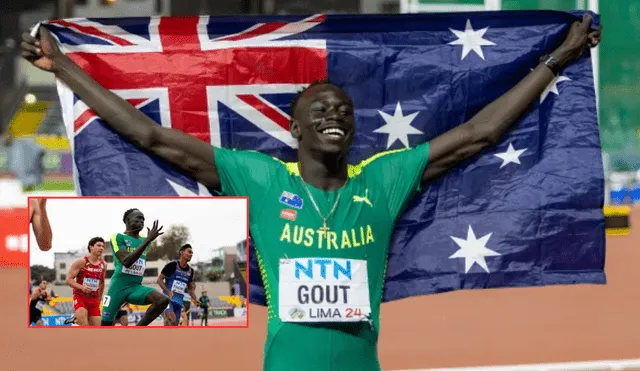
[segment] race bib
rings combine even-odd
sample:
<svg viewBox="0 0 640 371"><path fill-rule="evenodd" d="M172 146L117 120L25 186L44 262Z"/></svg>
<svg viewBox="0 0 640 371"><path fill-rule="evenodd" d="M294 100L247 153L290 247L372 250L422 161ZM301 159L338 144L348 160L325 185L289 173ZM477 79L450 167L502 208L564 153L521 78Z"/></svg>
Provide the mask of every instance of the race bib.
<svg viewBox="0 0 640 371"><path fill-rule="evenodd" d="M281 259L279 265L279 317L284 322L348 322L367 321L371 312L368 285L367 262L363 260L327 258L298 258L294 259Z"/></svg>
<svg viewBox="0 0 640 371"><path fill-rule="evenodd" d="M85 277L83 281L83 285L87 286L92 292L98 290L100 281L98 279L87 277Z"/></svg>
<svg viewBox="0 0 640 371"><path fill-rule="evenodd" d="M172 285L171 290L172 291L175 293L182 294L184 294L187 286L188 285L184 282L176 280L174 280Z"/></svg>
<svg viewBox="0 0 640 371"><path fill-rule="evenodd" d="M38 301L35 307L36 309L41 311L43 308L45 304L43 301Z"/></svg>
<svg viewBox="0 0 640 371"><path fill-rule="evenodd" d="M146 261L140 258L129 268L128 268L124 266L122 268L122 272L126 274L128 274L136 276L143 276L146 266Z"/></svg>

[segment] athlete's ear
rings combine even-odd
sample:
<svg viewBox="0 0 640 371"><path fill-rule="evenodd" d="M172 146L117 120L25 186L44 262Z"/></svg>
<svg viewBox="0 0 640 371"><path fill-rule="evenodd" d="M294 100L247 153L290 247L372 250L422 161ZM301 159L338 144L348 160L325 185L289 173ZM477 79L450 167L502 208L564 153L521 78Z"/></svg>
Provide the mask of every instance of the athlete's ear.
<svg viewBox="0 0 640 371"><path fill-rule="evenodd" d="M297 120L293 119L290 122L290 132L293 138L300 140L301 137L300 126Z"/></svg>

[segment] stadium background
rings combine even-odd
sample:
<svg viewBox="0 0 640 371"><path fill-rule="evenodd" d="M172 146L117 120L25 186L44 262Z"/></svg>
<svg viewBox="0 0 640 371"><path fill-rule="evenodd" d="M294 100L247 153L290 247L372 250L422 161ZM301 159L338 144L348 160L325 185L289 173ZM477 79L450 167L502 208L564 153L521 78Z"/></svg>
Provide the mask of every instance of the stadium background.
<svg viewBox="0 0 640 371"><path fill-rule="evenodd" d="M335 12L390 13L416 11L432 11L554 9L590 9L599 13L606 28L605 37L595 59L603 156L607 179L606 206L608 233L606 270L609 284L605 286L553 287L510 290L486 290L408 299L383 305L380 356L385 370L530 363L608 360L590 368L584 365L561 365L559 369L603 370L623 363L614 360L640 358L640 320L637 315L640 293L635 286L640 277L635 263L640 257L640 239L630 226L640 223L640 210L625 205L640 201L640 187L637 173L640 168L640 105L637 98L640 85L640 62L635 56L640 45L640 0L249 0L227 1L205 0L184 1L166 0L40 0L20 1L0 0L0 132L10 131L16 137L31 138L44 147L44 181L32 194L66 194L73 191L69 145L65 137L53 78L34 69L18 57L20 32L40 20L60 17L213 14L221 15ZM3 309L0 345L3 369L24 370L39 367L31 354L38 354L50 370L74 370L74 366L65 361L73 355L78 362L91 354L79 348L76 331L26 329L26 200L8 173L6 149L0 145L0 263L0 291ZM250 329L218 329L204 333L197 329L186 329L171 333L172 341L189 344L189 358L226 370L260 370L263 343L266 330L266 311L261 307L250 306ZM187 361L174 357L163 357L156 352L162 341L154 331L135 331L129 341L136 344L122 354L128 366L167 370L180 369ZM119 332L96 330L80 330L98 347L105 348L122 338ZM640 370L640 359L630 363ZM529 369L549 369L546 365Z"/></svg>

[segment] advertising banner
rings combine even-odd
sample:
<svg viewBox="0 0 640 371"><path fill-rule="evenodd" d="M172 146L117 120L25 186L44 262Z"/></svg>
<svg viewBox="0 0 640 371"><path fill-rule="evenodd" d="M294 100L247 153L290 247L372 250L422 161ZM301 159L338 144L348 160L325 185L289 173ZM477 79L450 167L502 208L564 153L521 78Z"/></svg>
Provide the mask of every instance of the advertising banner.
<svg viewBox="0 0 640 371"><path fill-rule="evenodd" d="M28 267L28 235L29 231L28 216L28 208L9 208L7 209L0 209L0 267Z"/></svg>

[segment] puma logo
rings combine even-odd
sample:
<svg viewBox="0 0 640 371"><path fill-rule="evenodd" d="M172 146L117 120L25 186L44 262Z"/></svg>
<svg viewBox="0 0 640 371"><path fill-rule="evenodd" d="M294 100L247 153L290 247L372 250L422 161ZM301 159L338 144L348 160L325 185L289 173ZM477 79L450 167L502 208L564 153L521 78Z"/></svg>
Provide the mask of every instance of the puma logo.
<svg viewBox="0 0 640 371"><path fill-rule="evenodd" d="M373 207L372 203L369 201L368 196L368 189L365 190L365 195L364 197L355 195L353 197L353 202L360 202L365 203L371 207Z"/></svg>

